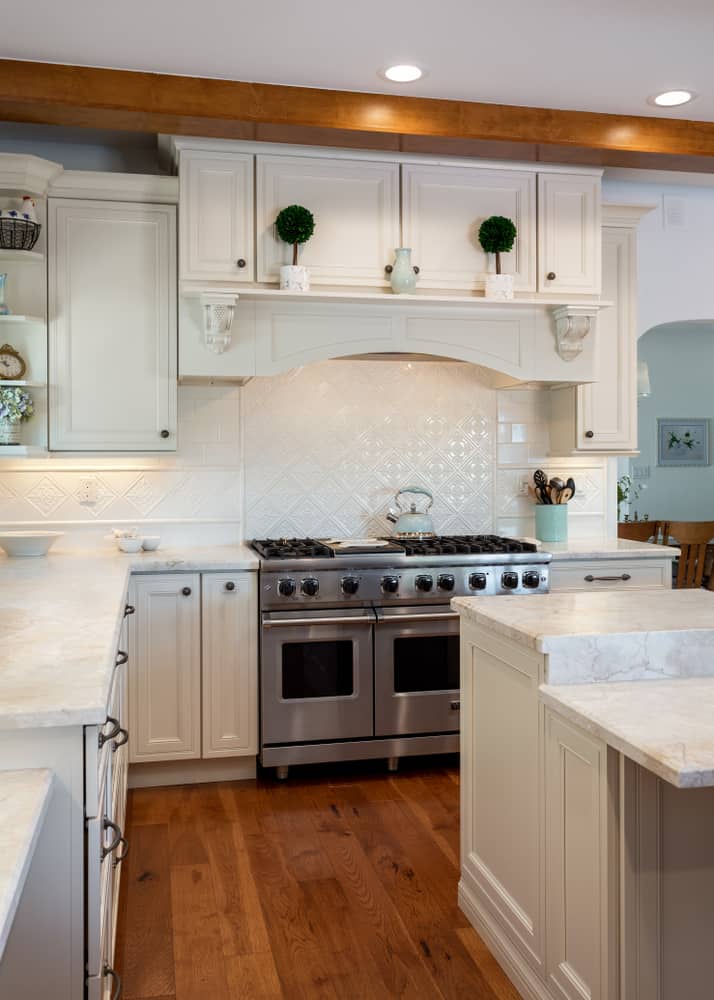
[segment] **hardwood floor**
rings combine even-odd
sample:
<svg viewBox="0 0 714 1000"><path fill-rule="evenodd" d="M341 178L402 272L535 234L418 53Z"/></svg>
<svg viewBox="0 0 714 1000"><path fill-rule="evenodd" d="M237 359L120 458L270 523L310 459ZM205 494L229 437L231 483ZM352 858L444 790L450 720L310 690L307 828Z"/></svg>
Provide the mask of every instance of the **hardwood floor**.
<svg viewBox="0 0 714 1000"><path fill-rule="evenodd" d="M458 769L441 761L402 761L399 774L386 775L383 762L293 771L288 783L278 784L270 772L254 781L131 791L127 829L131 847L123 872L116 963L124 981L124 1000L275 1000L282 998L378 1000L385 998L467 998L471 1000L518 1000L519 995L457 907L458 855Z"/></svg>

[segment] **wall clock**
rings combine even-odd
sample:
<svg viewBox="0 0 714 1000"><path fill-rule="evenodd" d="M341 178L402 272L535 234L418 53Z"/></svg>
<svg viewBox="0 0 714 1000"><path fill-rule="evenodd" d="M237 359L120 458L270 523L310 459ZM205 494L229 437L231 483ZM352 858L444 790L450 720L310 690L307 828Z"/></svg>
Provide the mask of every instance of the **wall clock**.
<svg viewBox="0 0 714 1000"><path fill-rule="evenodd" d="M11 345L6 344L0 347L0 379L7 380L18 380L22 379L26 371L26 364L24 360L21 356Z"/></svg>

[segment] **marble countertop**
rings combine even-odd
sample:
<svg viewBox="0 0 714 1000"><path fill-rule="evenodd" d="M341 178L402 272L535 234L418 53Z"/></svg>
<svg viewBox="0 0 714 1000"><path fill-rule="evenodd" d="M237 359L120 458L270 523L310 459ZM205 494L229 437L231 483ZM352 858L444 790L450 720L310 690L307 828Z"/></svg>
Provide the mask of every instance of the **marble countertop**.
<svg viewBox="0 0 714 1000"><path fill-rule="evenodd" d="M679 554L679 548L610 537L604 538L575 539L563 542L541 542L534 539L528 539L536 542L541 550L552 554L552 561L557 562L573 560L589 560L635 558L676 558Z"/></svg>
<svg viewBox="0 0 714 1000"><path fill-rule="evenodd" d="M124 554L112 549L81 551L53 549L46 558L0 559L0 729L61 725L87 725L103 723L130 573L258 570L256 554L242 544L204 547L169 548L150 553Z"/></svg>
<svg viewBox="0 0 714 1000"><path fill-rule="evenodd" d="M657 681L553 686L545 685L540 688L542 700L561 715L593 734L631 759L679 788L714 786L714 677Z"/></svg>
<svg viewBox="0 0 714 1000"><path fill-rule="evenodd" d="M0 771L0 960L3 954L25 882L49 801L53 777L50 770Z"/></svg>

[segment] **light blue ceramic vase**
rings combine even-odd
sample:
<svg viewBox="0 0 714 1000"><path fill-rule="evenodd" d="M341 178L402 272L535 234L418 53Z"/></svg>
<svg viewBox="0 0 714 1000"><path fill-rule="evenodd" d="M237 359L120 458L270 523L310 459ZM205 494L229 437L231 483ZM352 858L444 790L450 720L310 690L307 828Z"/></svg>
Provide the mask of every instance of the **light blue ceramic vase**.
<svg viewBox="0 0 714 1000"><path fill-rule="evenodd" d="M557 542L568 541L568 523L567 519L568 509L567 504L554 504L548 505L540 504L535 506L535 529L537 539L546 542Z"/></svg>
<svg viewBox="0 0 714 1000"><path fill-rule="evenodd" d="M395 260L390 277L390 281L392 289L395 294L413 294L415 291L417 278L411 262L411 248L396 248L394 252L395 254Z"/></svg>
<svg viewBox="0 0 714 1000"><path fill-rule="evenodd" d="M8 275L5 273L0 273L0 315L10 315L10 310L6 303L5 299L7 279Z"/></svg>

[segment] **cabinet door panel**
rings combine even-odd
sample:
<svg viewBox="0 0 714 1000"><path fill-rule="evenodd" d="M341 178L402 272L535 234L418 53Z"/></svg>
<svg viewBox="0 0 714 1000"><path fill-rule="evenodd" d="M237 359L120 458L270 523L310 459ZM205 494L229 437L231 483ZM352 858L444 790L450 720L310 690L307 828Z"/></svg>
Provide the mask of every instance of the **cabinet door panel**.
<svg viewBox="0 0 714 1000"><path fill-rule="evenodd" d="M176 450L176 326L175 207L56 199L50 206L49 265L50 448L54 450Z"/></svg>
<svg viewBox="0 0 714 1000"><path fill-rule="evenodd" d="M539 173L538 179L538 288L540 292L586 294L599 294L601 285L600 176Z"/></svg>
<svg viewBox="0 0 714 1000"><path fill-rule="evenodd" d="M605 799L603 788L606 782L606 747L552 713L546 712L546 779L548 976L557 995L572 1000L604 1000L607 996L607 976L603 974L607 937L604 925L604 908L606 842Z"/></svg>
<svg viewBox="0 0 714 1000"><path fill-rule="evenodd" d="M635 230L613 227L603 229L603 296L614 304L598 313L596 329L597 382L578 388L577 448L583 451L635 450L637 445L635 295Z"/></svg>
<svg viewBox="0 0 714 1000"><path fill-rule="evenodd" d="M398 200L399 166L395 163L331 158L258 155L257 160L257 196L258 282L278 281L280 265L292 263L292 248L278 239L274 232L274 223L279 210L292 204L304 205L314 214L315 234L300 250L299 263L309 267L313 284L383 286L387 284L384 268L394 260L393 250L400 245L399 204Z"/></svg>
<svg viewBox="0 0 714 1000"><path fill-rule="evenodd" d="M257 753L258 696L257 691L257 645L258 623L257 596L257 574L244 572L231 574L211 573L202 575L203 633L203 757L252 755Z"/></svg>
<svg viewBox="0 0 714 1000"><path fill-rule="evenodd" d="M201 700L201 609L200 576L196 574L137 575L132 584L133 594L131 601L137 611L129 620L129 702L130 762L152 761L200 757Z"/></svg>
<svg viewBox="0 0 714 1000"><path fill-rule="evenodd" d="M430 166L405 164L402 168L403 244L413 249L413 263L420 267L419 286L425 288L451 288L467 291L484 288L484 274L496 268L489 256L483 252L478 241L478 230L483 220L493 215L507 216L516 224L518 234L513 251L502 256L503 273L514 274L514 286L520 291L534 291L536 286L536 182L534 173L441 165Z"/></svg>
<svg viewBox="0 0 714 1000"><path fill-rule="evenodd" d="M253 188L253 158L252 154L186 152L181 155L180 175L181 234L180 245L181 279L206 279L235 282L252 282L255 272L253 222L254 201ZM245 266L239 266L239 260L245 261Z"/></svg>

